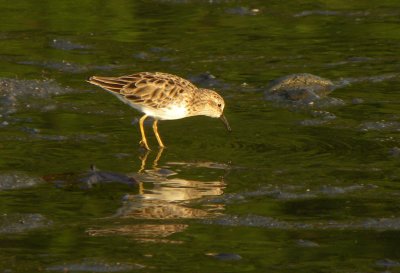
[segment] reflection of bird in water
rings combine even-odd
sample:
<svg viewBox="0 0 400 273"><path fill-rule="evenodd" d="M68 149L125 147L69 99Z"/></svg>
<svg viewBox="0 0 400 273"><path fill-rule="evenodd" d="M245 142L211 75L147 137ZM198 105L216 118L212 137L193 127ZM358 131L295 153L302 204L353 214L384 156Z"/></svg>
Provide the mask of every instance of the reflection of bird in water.
<svg viewBox="0 0 400 273"><path fill-rule="evenodd" d="M225 185L223 179L216 181L199 181L172 177L178 174L168 169L159 168L158 163L163 153L163 149L160 149L153 162L152 168L146 170L146 162L148 159L149 151L141 158L141 167L138 174L134 177L141 184L139 195L128 195L125 199L124 207L120 208L117 214L121 217L148 219L168 219L191 218L204 218L210 216L210 211L188 207L187 205L190 201L207 196L215 196L222 195ZM152 183L153 189L144 189L143 184Z"/></svg>
<svg viewBox="0 0 400 273"><path fill-rule="evenodd" d="M149 151L150 149L147 142L143 125L144 121L147 117L154 117L153 128L154 132L160 147L165 147L158 132L158 120L174 120L192 116L203 115L215 118L220 118L224 123L229 131L231 130L227 120L223 114L225 103L222 97L214 91L206 89L198 88L189 81L174 75L158 72L153 73L149 72L143 72L119 77L107 77L91 76L88 82L98 86L113 94L119 99L134 108L144 113L139 123L142 137L140 144Z"/></svg>
<svg viewBox="0 0 400 273"><path fill-rule="evenodd" d="M180 223L171 223L170 220L188 219L202 219L212 217L220 214L223 209L223 205L209 205L205 208L200 206L195 208L190 206L193 201L205 197L222 195L225 187L225 183L223 179L211 181L201 181L178 178L179 174L168 169L168 163L166 168L162 168L158 166L160 160L164 149L160 149L153 162L151 168L146 168L146 161L149 160L149 151L143 155L140 169L138 173L133 175L136 181L138 181L142 186L138 194L130 194L125 196L122 207L118 209L114 217L121 219L133 219L148 220L152 222L129 225L115 226L99 229L93 229L87 230L89 234L95 236L104 236L112 234L131 235L136 239L142 241L154 241L161 242L176 243L165 238L174 233L183 231L188 225ZM153 220L169 220L168 222L160 222L154 223ZM211 165L214 166L226 166L216 163ZM145 232L141 231L141 228L149 229ZM146 186L151 184L153 188Z"/></svg>

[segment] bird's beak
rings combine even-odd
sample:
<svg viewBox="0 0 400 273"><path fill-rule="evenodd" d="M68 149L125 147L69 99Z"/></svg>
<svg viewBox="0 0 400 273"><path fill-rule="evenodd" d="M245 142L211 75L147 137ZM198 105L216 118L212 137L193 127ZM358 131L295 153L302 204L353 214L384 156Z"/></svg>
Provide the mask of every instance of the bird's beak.
<svg viewBox="0 0 400 273"><path fill-rule="evenodd" d="M222 114L220 117L220 118L224 124L226 128L230 133L232 130L228 122L228 121L224 115Z"/></svg>

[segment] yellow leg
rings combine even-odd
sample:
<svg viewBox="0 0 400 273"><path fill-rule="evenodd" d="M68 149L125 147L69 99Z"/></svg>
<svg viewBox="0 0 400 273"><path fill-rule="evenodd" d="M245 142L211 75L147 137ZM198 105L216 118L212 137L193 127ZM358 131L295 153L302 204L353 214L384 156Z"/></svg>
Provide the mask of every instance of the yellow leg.
<svg viewBox="0 0 400 273"><path fill-rule="evenodd" d="M139 194L142 195L144 194L144 187L143 182L139 182Z"/></svg>
<svg viewBox="0 0 400 273"><path fill-rule="evenodd" d="M141 166L138 172L138 173L142 173L145 170L146 164L147 159L150 152L151 151L147 150L144 155L143 157L139 157L139 158L141 161Z"/></svg>
<svg viewBox="0 0 400 273"><path fill-rule="evenodd" d="M143 124L145 119L149 116L145 115L141 117L139 122L140 128L142 139L139 143L141 144L139 145L142 145L145 149L150 150L149 145L148 147L147 140L145 134L144 128L144 124Z"/></svg>
<svg viewBox="0 0 400 273"><path fill-rule="evenodd" d="M160 147L163 148L165 148L165 146L162 141L158 132L158 127L157 125L158 121L156 118L153 123L153 127L154 133L156 137Z"/></svg>
<svg viewBox="0 0 400 273"><path fill-rule="evenodd" d="M158 168L158 162L160 159L164 150L164 149L162 146L159 150L157 155L153 163L153 167L154 169Z"/></svg>

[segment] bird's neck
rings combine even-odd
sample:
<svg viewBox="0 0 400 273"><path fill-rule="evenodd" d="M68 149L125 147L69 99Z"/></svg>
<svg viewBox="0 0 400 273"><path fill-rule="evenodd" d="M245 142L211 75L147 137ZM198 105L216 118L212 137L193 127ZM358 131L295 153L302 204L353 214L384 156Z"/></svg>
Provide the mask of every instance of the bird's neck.
<svg viewBox="0 0 400 273"><path fill-rule="evenodd" d="M191 110L189 114L192 116L201 115L207 115L207 107L208 105L209 97L206 90L203 90L201 88L193 99L191 103L192 105Z"/></svg>

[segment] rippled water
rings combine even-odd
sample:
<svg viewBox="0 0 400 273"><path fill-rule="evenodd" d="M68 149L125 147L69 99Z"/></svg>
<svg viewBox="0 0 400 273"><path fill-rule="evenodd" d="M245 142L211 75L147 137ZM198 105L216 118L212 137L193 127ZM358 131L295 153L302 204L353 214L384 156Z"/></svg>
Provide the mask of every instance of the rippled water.
<svg viewBox="0 0 400 273"><path fill-rule="evenodd" d="M9 1L0 1L2 13L0 29L0 268L5 272L137 272L400 272L399 233L400 229L399 198L400 115L399 100L400 4L395 1L297 1L292 4L276 1L94 1L71 2L67 1L18 1L10 5ZM158 152L155 138L149 133L151 152L146 153L139 149L138 113L105 92L84 82L91 75L117 76L141 71L163 71L189 78L199 86L218 90L226 100L226 115L233 129L230 135L219 121L205 117L160 122L159 128L167 149ZM336 86L328 102L302 105L269 100L265 93L270 80L296 73L311 73L331 80Z"/></svg>

